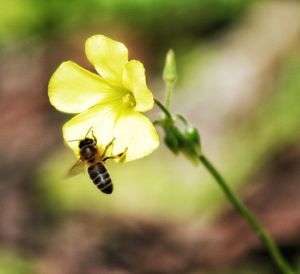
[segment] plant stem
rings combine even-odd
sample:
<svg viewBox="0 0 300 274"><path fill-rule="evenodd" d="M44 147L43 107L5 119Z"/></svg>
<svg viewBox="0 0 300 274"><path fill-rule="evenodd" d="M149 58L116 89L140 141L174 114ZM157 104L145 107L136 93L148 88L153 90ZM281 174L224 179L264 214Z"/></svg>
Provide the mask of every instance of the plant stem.
<svg viewBox="0 0 300 274"><path fill-rule="evenodd" d="M260 224L249 210L243 203L233 192L217 170L204 155L200 155L199 159L209 172L214 178L222 189L224 193L229 200L234 206L241 215L245 218L248 223L255 231L267 249L274 261L281 271L285 274L294 274L294 273L289 265L283 257L280 252L277 246L271 237L265 229Z"/></svg>
<svg viewBox="0 0 300 274"><path fill-rule="evenodd" d="M154 101L158 107L162 110L167 117L172 120L172 116L168 110L158 99L154 99Z"/></svg>
<svg viewBox="0 0 300 274"><path fill-rule="evenodd" d="M167 91L167 95L165 105L168 111L169 109L170 111L170 107L171 101L173 90L173 83L167 83L166 86Z"/></svg>

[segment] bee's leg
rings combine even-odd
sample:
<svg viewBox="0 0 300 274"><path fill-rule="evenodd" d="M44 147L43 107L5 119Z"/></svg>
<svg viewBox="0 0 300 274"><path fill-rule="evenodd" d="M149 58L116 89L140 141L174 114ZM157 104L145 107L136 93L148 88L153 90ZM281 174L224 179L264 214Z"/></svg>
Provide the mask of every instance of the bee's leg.
<svg viewBox="0 0 300 274"><path fill-rule="evenodd" d="M106 145L102 154L104 156L107 152L108 149L112 146L113 146L113 144L116 138L115 137Z"/></svg>
<svg viewBox="0 0 300 274"><path fill-rule="evenodd" d="M105 161L109 159L119 159L121 160L122 158L125 159L128 148L127 146L126 149L122 152L116 155L110 156L105 157L103 160L104 161Z"/></svg>

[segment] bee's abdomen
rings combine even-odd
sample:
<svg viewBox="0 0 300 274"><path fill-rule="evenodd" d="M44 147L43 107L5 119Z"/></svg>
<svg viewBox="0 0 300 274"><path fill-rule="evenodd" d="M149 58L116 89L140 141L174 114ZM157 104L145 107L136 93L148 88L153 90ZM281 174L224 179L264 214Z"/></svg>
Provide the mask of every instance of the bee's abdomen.
<svg viewBox="0 0 300 274"><path fill-rule="evenodd" d="M98 163L96 163L88 167L88 172L91 179L98 188L103 192L107 194L111 194L113 190L113 187L111 179L106 169L102 163L100 162Z"/></svg>

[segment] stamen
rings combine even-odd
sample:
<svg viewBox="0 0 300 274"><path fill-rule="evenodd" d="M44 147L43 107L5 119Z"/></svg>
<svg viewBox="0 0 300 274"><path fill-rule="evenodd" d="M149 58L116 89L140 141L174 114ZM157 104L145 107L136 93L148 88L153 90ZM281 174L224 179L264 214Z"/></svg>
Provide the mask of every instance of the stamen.
<svg viewBox="0 0 300 274"><path fill-rule="evenodd" d="M123 103L128 107L133 107L137 104L136 103L135 99L132 93L130 92L129 92L125 94L122 98Z"/></svg>

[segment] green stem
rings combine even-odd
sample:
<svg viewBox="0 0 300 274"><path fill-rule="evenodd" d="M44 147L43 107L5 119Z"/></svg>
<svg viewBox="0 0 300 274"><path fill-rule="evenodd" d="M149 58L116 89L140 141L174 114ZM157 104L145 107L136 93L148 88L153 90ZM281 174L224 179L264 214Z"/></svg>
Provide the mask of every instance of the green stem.
<svg viewBox="0 0 300 274"><path fill-rule="evenodd" d="M174 117L178 119L183 123L185 127L188 127L190 125L187 119L182 115L178 113L176 113L175 112Z"/></svg>
<svg viewBox="0 0 300 274"><path fill-rule="evenodd" d="M169 81L166 86L167 91L167 95L165 105L168 110L170 110L171 98L172 98L173 88L173 83L169 83Z"/></svg>
<svg viewBox="0 0 300 274"><path fill-rule="evenodd" d="M202 155L198 158L214 178L222 189L226 196L238 211L246 220L248 223L255 231L267 249L274 261L282 272L282 273L287 274L294 274L288 263L286 261L281 254L277 246L265 229L262 227L253 215L237 196L234 194L220 174L216 169L204 155Z"/></svg>
<svg viewBox="0 0 300 274"><path fill-rule="evenodd" d="M158 107L162 110L167 117L172 120L172 116L168 110L159 100L155 99L154 100L154 101Z"/></svg>
<svg viewBox="0 0 300 274"><path fill-rule="evenodd" d="M217 170L204 155L200 155L199 159L209 172L214 178L222 189L226 196L236 209L245 219L248 223L254 230L257 234L268 251L276 264L283 274L295 274L280 252L276 244L268 233L260 224L249 210L243 203L234 193L230 188L226 182ZM169 111L169 109L162 104L159 100L155 99L154 100L156 104L164 113L168 118L172 120L172 115ZM179 114L175 115L182 120L187 122L185 118L184 119Z"/></svg>

